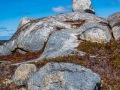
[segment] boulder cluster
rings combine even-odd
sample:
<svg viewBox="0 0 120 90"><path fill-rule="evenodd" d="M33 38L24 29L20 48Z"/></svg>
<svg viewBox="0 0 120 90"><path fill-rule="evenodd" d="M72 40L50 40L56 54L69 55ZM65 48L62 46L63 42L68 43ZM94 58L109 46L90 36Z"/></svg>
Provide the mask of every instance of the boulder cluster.
<svg viewBox="0 0 120 90"><path fill-rule="evenodd" d="M40 61L44 59L54 58L56 57L69 55L73 52L80 52L77 48L80 43L84 41L88 41L102 43L107 43L114 39L115 40L119 40L120 38L120 13L116 13L109 16L108 19L103 18L98 16L96 16L91 3L90 0L73 0L73 12L65 14L60 14L55 16L51 16L43 18L37 19L23 18L20 23L16 32L11 39L7 42L0 46L0 55L9 55L17 51L23 54L28 52L32 52L41 51L41 54L38 59L32 60L30 62L35 62ZM56 62L49 63L44 66L37 71L36 66L33 64L24 64L29 62L22 62L24 63L19 63L15 65L20 65L16 70L13 76L13 80L15 84L19 86L22 85L26 85L28 86L28 90L100 90L100 86L101 80L100 76L89 69L86 68L79 65L77 65L70 63L54 63Z"/></svg>
<svg viewBox="0 0 120 90"><path fill-rule="evenodd" d="M56 63L52 62L47 64L41 68L33 75L32 75L36 70L36 68L31 64L24 64L19 66L16 71L14 75L13 80L14 81L16 85L20 86L21 85L26 85L28 86L28 90L99 90L100 88L100 82L101 84L100 76L97 74L93 72L89 69L86 68L79 65L77 65L70 63Z"/></svg>

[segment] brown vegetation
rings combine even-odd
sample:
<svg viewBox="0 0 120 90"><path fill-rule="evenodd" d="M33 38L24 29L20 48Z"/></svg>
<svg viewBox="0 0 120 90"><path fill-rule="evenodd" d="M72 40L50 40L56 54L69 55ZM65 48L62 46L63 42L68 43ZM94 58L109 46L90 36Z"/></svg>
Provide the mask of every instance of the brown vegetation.
<svg viewBox="0 0 120 90"><path fill-rule="evenodd" d="M75 20L77 21L70 20L66 20L68 21L63 21L69 23L70 23L72 27L75 27L73 28L78 27L79 27L85 23L87 21L83 20Z"/></svg>
<svg viewBox="0 0 120 90"><path fill-rule="evenodd" d="M60 27L56 27L56 30L61 30L66 28Z"/></svg>
<svg viewBox="0 0 120 90"><path fill-rule="evenodd" d="M25 54L21 54L17 52L13 54L5 56L0 56L0 61L9 61L13 63L22 62L35 59L39 57L41 53L41 51L37 52L29 52Z"/></svg>
<svg viewBox="0 0 120 90"><path fill-rule="evenodd" d="M61 57L59 57L51 59L45 59L36 63L33 63L39 68L45 65L46 63L51 62L60 62L73 63L84 66L91 69L95 72L99 74L100 74L102 81L102 89L100 90L119 90L120 88L120 41L111 41L111 42L106 44L102 43L94 43L87 41L85 41L81 43L80 44L77 48L78 50L86 52L86 54L85 56L81 56L78 54L74 52L72 55ZM0 61L6 60L8 61L17 62L21 62L37 58L38 57L39 57L41 52L33 52L31 53L27 53L23 55L18 53L16 53L12 55L4 56L0 56ZM2 66L0 72L1 72L0 77L1 77L5 76L5 75L1 73L5 73L4 71L8 71L13 72L15 70L13 69L12 68L14 67L11 67L11 70L14 70L12 71L11 71L7 68L6 70L3 69L3 68L7 66ZM9 73L7 74L6 75L6 77L9 76L10 73ZM90 57L93 56L95 57ZM6 88L5 90L7 90Z"/></svg>
<svg viewBox="0 0 120 90"><path fill-rule="evenodd" d="M99 43L94 43L87 41L83 42L77 47L78 50L83 51L87 53L85 56L79 56L79 55L75 53L75 55L62 57L59 57L51 59L46 59L39 62L35 63L39 68L45 65L46 63L51 62L60 62L73 63L84 66L91 69L95 72L99 74L100 74L102 81L101 80L102 84L102 87L101 85L102 89L100 90L119 90L120 88L120 41L111 41L111 42L106 44L102 43L101 44ZM91 55L95 55L97 57L91 57Z"/></svg>

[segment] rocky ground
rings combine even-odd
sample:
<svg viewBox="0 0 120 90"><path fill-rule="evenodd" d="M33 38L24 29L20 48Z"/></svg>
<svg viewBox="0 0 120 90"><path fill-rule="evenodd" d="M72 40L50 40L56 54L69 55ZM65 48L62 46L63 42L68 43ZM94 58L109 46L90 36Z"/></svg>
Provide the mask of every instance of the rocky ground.
<svg viewBox="0 0 120 90"><path fill-rule="evenodd" d="M46 59L35 63L34 61L32 64L36 65L38 70L39 70L40 67L42 67L49 62L56 62L73 63L79 65L85 66L85 67L89 68L100 75L101 77L101 81L102 85L101 86L101 90L119 90L120 86L120 60L119 62L120 54L120 50L117 48L120 48L120 41L111 41L110 43L104 44L93 43L86 41L84 41L77 47L78 49L83 51L87 53L86 54L82 56L77 52L73 52L71 55L62 57L59 57L51 59ZM25 86L16 86L11 80L12 77L16 69L16 66L11 66L10 63L4 61L0 63L0 74L1 80L0 78L1 84L0 89L3 90L13 90L13 89L17 90L17 88L27 87ZM19 59L21 59L21 54L15 53L14 54L6 56L2 56L0 57L0 61L4 60L9 61L11 61L12 63L19 62L23 62ZM28 53L24 55L22 55L22 60L26 61L26 60L38 58L36 57L40 55L36 52L34 53L32 53L33 58L32 56L31 58L31 53ZM20 90L22 90L21 88ZM6 84L7 83L9 84Z"/></svg>
<svg viewBox="0 0 120 90"><path fill-rule="evenodd" d="M120 90L120 39L120 13L113 14L106 19L101 17L99 17L92 13L80 12L71 12L73 13L63 14L37 19L23 18L20 23L16 32L10 40L5 42L1 42L0 49L0 90L101 90Z"/></svg>

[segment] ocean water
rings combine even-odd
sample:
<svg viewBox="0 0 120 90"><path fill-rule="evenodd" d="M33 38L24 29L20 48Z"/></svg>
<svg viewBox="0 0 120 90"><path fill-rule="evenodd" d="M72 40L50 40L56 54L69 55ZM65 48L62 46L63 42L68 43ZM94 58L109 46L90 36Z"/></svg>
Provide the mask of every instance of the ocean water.
<svg viewBox="0 0 120 90"><path fill-rule="evenodd" d="M8 40L13 36L0 36L0 40Z"/></svg>

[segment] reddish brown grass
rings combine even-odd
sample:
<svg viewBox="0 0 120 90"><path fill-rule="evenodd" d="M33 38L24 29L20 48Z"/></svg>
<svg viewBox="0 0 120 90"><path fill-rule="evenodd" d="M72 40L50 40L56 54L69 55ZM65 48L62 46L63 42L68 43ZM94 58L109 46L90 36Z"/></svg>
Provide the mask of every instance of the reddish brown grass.
<svg viewBox="0 0 120 90"><path fill-rule="evenodd" d="M63 21L69 23L70 23L72 27L79 27L85 23L87 21L83 20L75 20L77 21L70 20L66 20L68 21Z"/></svg>
<svg viewBox="0 0 120 90"><path fill-rule="evenodd" d="M59 57L51 59L45 59L36 63L33 63L39 68L45 65L46 63L51 62L60 62L73 63L84 66L91 69L95 72L99 74L100 74L102 81L102 85L101 90L120 90L120 41L111 41L111 42L106 44L102 43L101 44L97 43L92 43L88 41L83 41L77 48L78 50L83 51L87 53L85 56L80 56L77 54L75 54L71 56ZM25 61L39 57L41 52L33 52L31 53L27 53L23 55L16 53L12 55L4 56L0 56L0 60L16 62L21 62ZM6 66L2 66L0 72L3 73L4 73L2 76L0 76L1 77L6 76L6 77L9 76L10 73L5 74L6 73L3 71L11 71L8 68L5 69ZM91 55L97 55L95 58L91 57ZM11 72L15 71L12 68L14 67L11 67L12 71ZM6 88L5 90L7 90Z"/></svg>
<svg viewBox="0 0 120 90"><path fill-rule="evenodd" d="M35 59L39 57L41 53L41 51L39 52L29 52L25 54L22 54L18 53L18 52L10 55L4 56L0 56L0 61L9 61L14 63L18 62L22 62Z"/></svg>

